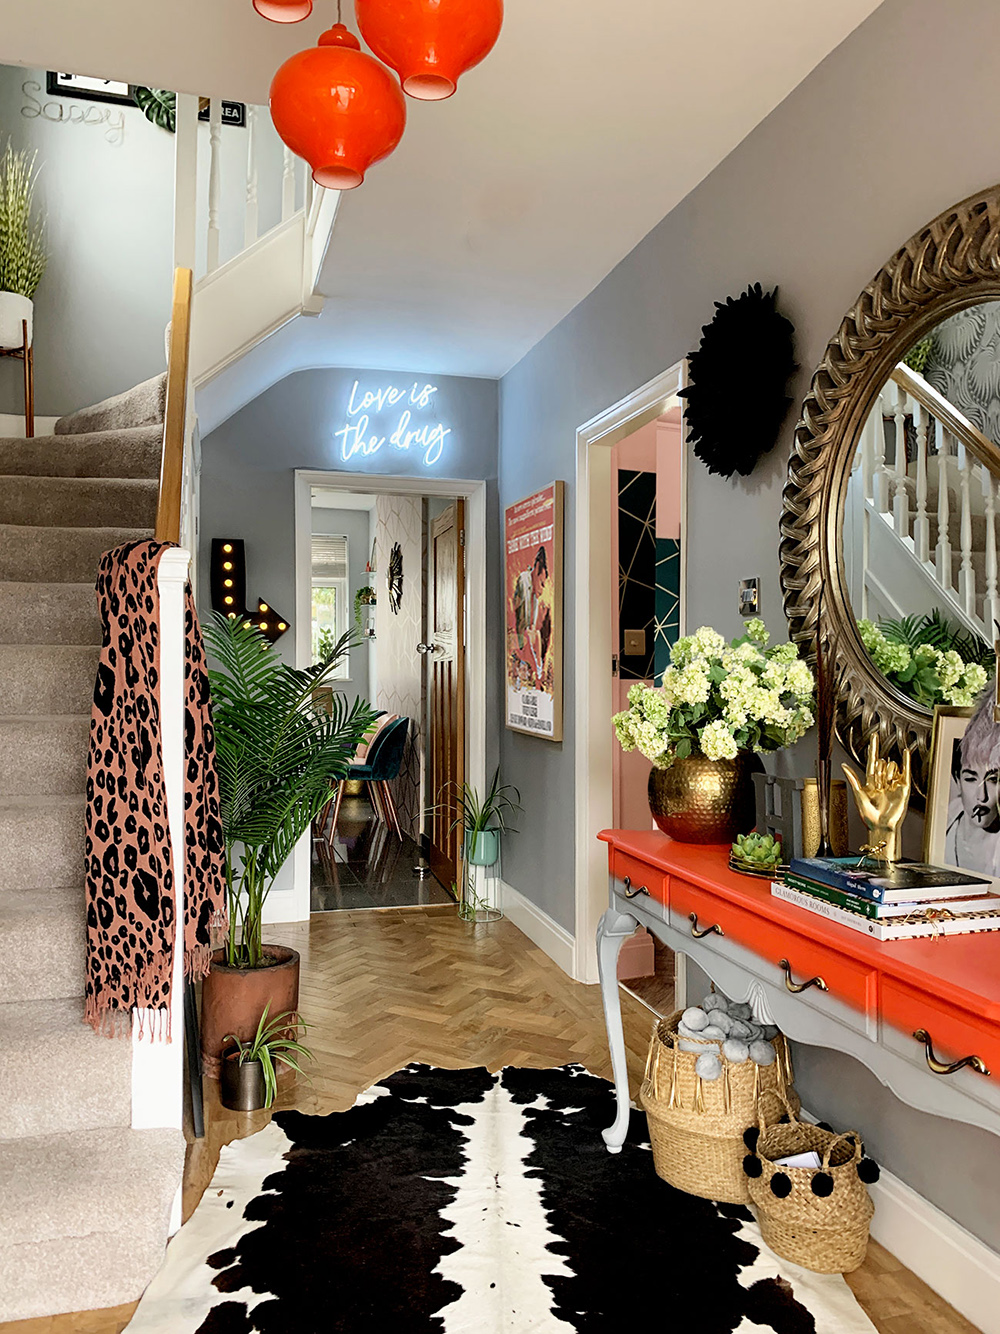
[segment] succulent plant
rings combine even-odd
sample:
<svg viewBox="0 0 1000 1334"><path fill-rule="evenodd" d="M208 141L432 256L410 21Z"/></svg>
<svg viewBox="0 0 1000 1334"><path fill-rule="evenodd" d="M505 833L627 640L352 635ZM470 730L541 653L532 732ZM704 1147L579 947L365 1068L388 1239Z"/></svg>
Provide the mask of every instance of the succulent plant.
<svg viewBox="0 0 1000 1334"><path fill-rule="evenodd" d="M738 837L732 846L731 852L734 859L754 869L765 870L772 870L780 864L782 859L781 843L771 834L750 833Z"/></svg>

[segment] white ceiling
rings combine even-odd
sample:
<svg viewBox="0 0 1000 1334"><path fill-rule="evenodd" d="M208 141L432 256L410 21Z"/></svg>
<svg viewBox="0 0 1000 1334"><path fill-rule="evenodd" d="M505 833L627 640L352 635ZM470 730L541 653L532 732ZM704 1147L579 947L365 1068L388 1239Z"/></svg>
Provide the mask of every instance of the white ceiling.
<svg viewBox="0 0 1000 1334"><path fill-rule="evenodd" d="M296 366L342 365L500 376L569 311L855 27L877 7L879 0L715 0L710 4L683 0L508 0L504 32L487 61L464 77L454 98L442 103L407 102L410 123L393 157L371 169L364 186L345 195L320 286L329 299L322 318L300 321L275 356ZM313 18L299 25L267 24L242 0L0 0L0 62L51 67L263 102L271 74L290 51L306 45L336 16L331 0L318 0Z"/></svg>

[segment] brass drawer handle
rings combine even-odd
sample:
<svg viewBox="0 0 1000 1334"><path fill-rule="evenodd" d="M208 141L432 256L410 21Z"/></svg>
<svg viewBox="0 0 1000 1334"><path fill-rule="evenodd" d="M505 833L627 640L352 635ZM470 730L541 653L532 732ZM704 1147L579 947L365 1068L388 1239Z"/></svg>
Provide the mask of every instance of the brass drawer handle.
<svg viewBox="0 0 1000 1334"><path fill-rule="evenodd" d="M641 894L649 895L649 890L645 885L632 889L630 876L626 875L623 882L624 886L624 897L627 899L632 899Z"/></svg>
<svg viewBox="0 0 1000 1334"><path fill-rule="evenodd" d="M941 1061L934 1054L931 1037L925 1029L917 1029L912 1036L925 1047L925 1059L930 1070L936 1075L951 1075L966 1067L970 1067L979 1073L988 1076L990 1072L982 1059L977 1055L971 1055L949 1064Z"/></svg>
<svg viewBox="0 0 1000 1334"><path fill-rule="evenodd" d="M689 919L691 926L691 935L698 940L714 933L718 934L722 938L725 934L723 930L718 924L713 924L705 928L698 928L698 918L696 913L689 913Z"/></svg>
<svg viewBox="0 0 1000 1334"><path fill-rule="evenodd" d="M827 992L829 989L824 979L819 976L815 976L801 983L796 983L792 980L791 967L788 959L781 959L778 964L784 972L786 989L793 994L799 994L814 986L822 992Z"/></svg>

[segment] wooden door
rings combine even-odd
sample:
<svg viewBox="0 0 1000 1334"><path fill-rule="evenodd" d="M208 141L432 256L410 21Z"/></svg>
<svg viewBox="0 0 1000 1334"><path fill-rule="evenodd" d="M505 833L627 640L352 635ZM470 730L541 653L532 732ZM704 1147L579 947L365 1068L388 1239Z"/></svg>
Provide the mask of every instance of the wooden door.
<svg viewBox="0 0 1000 1334"><path fill-rule="evenodd" d="M463 828L451 828L456 812L456 789L465 779L464 542L464 500L457 500L432 521L431 534L428 643L430 735L428 749L429 804L436 808L431 818L429 860L433 874L446 888L457 882L459 855Z"/></svg>

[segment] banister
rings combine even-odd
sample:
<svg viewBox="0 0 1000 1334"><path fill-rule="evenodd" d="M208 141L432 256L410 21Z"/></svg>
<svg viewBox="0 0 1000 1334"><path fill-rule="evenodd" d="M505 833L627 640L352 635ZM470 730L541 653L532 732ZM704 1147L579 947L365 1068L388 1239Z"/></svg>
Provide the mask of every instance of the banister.
<svg viewBox="0 0 1000 1334"><path fill-rule="evenodd" d="M891 373L891 379L909 395L920 403L996 477L1000 479L1000 448L979 431L963 414L920 375L915 373L903 363L899 363Z"/></svg>
<svg viewBox="0 0 1000 1334"><path fill-rule="evenodd" d="M193 270L179 267L175 270L163 440L158 503L154 534L156 541L179 543L186 428Z"/></svg>

